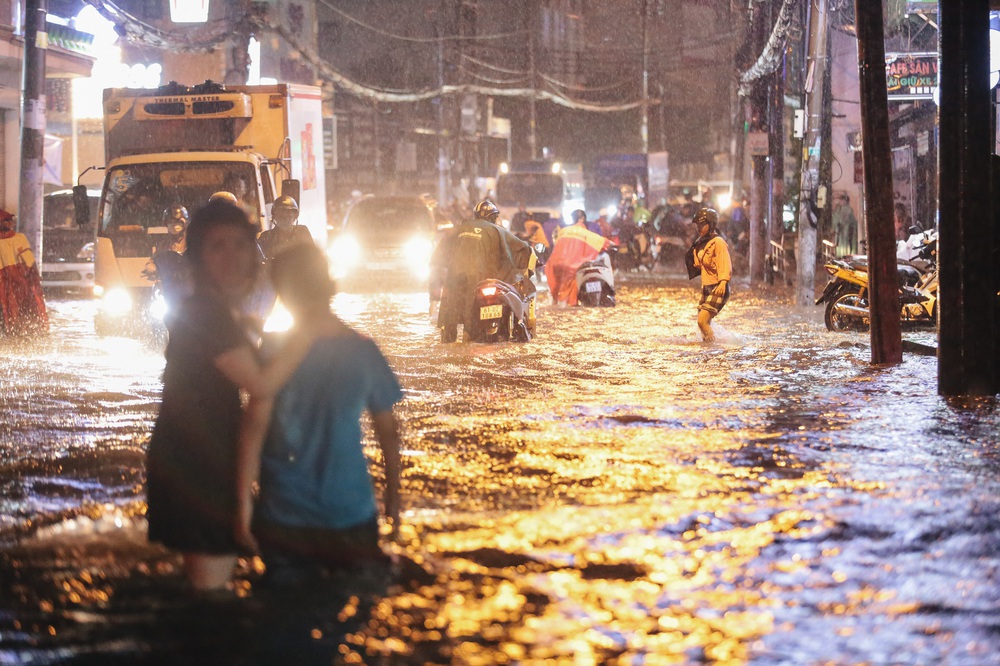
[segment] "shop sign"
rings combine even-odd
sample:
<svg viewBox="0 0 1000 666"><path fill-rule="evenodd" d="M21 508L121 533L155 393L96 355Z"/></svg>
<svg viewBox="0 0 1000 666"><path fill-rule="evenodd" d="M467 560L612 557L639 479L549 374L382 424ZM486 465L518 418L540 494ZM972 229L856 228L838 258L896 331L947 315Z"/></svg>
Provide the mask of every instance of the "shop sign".
<svg viewBox="0 0 1000 666"><path fill-rule="evenodd" d="M933 99L938 85L938 54L933 51L923 53L886 53L886 64L887 91L889 100L904 100Z"/></svg>

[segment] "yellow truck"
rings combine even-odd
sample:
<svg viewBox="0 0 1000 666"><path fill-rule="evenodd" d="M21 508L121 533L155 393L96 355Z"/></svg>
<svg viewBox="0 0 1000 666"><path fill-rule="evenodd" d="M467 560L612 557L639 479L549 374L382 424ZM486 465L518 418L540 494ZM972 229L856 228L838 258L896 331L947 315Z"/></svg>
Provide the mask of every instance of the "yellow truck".
<svg viewBox="0 0 1000 666"><path fill-rule="evenodd" d="M160 312L153 297L153 283L142 274L154 248L162 246L168 233L163 221L164 210L180 204L192 214L218 191L231 191L260 232L269 227L271 205L279 194L291 194L299 203L300 219L320 247L325 247L327 230L321 94L317 87L292 84L229 86L211 82L189 87L172 82L156 90L108 89L104 91L105 176L100 198L95 253L95 295L100 299L94 323L99 334L119 334L156 325Z"/></svg>

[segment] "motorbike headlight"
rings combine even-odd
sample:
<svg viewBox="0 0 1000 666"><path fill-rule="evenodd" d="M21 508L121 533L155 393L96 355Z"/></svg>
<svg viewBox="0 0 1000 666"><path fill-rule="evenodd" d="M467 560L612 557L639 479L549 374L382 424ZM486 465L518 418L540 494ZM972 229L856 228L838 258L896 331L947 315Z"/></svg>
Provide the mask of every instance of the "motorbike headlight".
<svg viewBox="0 0 1000 666"><path fill-rule="evenodd" d="M121 287L117 287L106 290L103 295L100 302L100 308L105 314L113 316L122 316L129 313L133 306L132 296L127 289Z"/></svg>
<svg viewBox="0 0 1000 666"><path fill-rule="evenodd" d="M344 234L339 236L333 240L328 250L328 256L332 273L336 277L343 277L348 271L359 263L361 258L361 247L359 242L353 236Z"/></svg>
<svg viewBox="0 0 1000 666"><path fill-rule="evenodd" d="M271 311L264 324L263 331L269 333L286 331L291 327L294 321L292 315L283 304L281 300L277 298Z"/></svg>
<svg viewBox="0 0 1000 666"><path fill-rule="evenodd" d="M162 293L156 292L153 297L149 305L149 314L155 319L159 321L163 321L169 309L167 302Z"/></svg>

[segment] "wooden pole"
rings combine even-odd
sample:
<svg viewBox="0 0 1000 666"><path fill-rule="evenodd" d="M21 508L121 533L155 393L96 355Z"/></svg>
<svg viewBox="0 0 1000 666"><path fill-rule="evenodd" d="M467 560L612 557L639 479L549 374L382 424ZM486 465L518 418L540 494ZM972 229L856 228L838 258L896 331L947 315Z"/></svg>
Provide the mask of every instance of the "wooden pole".
<svg viewBox="0 0 1000 666"><path fill-rule="evenodd" d="M855 0L856 24L858 44L865 192L864 202L868 236L869 292L871 352L871 362L878 365L897 364L902 360L899 289L896 269L891 151L889 129L882 3L868 0Z"/></svg>
<svg viewBox="0 0 1000 666"><path fill-rule="evenodd" d="M995 227L991 200L997 196L996 190L991 193L991 148L995 140L990 134L990 114L988 16L990 5L987 0L949 0L939 5L941 54L939 80L940 171L939 186L940 216L939 235L940 315L938 390L943 395L995 395L1000 389L997 385L997 300L996 259L991 254L997 243L998 231Z"/></svg>

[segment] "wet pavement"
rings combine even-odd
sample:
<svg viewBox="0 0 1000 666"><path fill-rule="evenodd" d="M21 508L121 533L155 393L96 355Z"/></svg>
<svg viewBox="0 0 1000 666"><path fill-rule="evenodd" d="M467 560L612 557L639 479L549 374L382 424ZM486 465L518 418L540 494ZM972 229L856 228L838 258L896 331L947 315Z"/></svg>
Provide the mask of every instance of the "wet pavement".
<svg viewBox="0 0 1000 666"><path fill-rule="evenodd" d="M256 561L243 561L236 596L192 599L183 588L177 556L145 542L143 454L157 408L162 355L155 343L94 336L91 301L51 300L52 336L34 342L0 339L0 664L84 663L647 664L994 664L1000 651L1000 418L995 400L949 401L936 396L936 358L907 353L900 367L872 368L867 334L826 332L821 309L796 310L785 292L739 285L719 320L720 342L704 345L696 337L694 284L667 275L626 276L615 310L540 308L537 339L526 345L438 344L427 319L426 293L340 294L334 302L339 315L380 344L407 390L399 411L404 428L404 534L389 548L400 562L390 571L353 572L285 591L265 587ZM916 331L906 338L933 345L934 332ZM376 445L368 441L374 473L380 475Z"/></svg>

